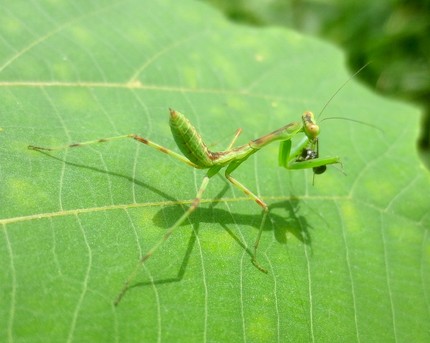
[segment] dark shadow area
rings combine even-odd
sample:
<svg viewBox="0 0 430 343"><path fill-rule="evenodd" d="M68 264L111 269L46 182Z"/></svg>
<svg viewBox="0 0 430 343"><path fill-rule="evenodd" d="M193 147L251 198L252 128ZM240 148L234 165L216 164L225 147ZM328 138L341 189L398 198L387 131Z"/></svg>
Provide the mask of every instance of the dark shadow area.
<svg viewBox="0 0 430 343"><path fill-rule="evenodd" d="M251 227L255 232L256 239L262 218L261 210L250 199L250 203L255 207L256 214L248 215L249 214L232 213L226 210L214 208L219 201L215 200L207 207L199 207L182 226L193 224L193 232L190 238L178 272L175 277L152 281L139 282L129 287L129 289L142 286L157 285L181 281L184 275L192 252L196 241L196 235L203 224L219 224L232 238L249 256L249 263L252 264L253 250L253 244L249 246L238 237L234 232L231 226ZM262 231L274 231L274 235L277 241L282 244L287 244L287 233L291 233L295 237L304 244L311 245L311 237L309 231L310 226L305 217L297 215L300 200L294 197L290 200L275 203L269 206L270 211ZM181 205L171 206L160 209L153 218L154 225L166 230L183 214L184 209ZM223 195L228 188L227 186L217 195ZM286 214L281 214L273 213L280 210ZM166 222L166 218L171 218L171 220Z"/></svg>
<svg viewBox="0 0 430 343"><path fill-rule="evenodd" d="M282 244L288 243L286 237L288 232L292 234L293 236L304 244L311 246L311 236L309 230L312 226L307 221L306 217L298 215L300 202L299 198L293 196L291 199L275 203L269 206L271 215L274 221L274 231L276 240ZM277 215L274 212L278 209L284 210L285 214Z"/></svg>

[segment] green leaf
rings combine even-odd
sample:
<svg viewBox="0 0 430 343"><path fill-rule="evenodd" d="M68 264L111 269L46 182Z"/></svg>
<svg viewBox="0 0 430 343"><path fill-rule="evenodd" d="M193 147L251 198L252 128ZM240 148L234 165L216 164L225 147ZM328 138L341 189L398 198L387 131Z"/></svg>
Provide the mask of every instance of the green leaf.
<svg viewBox="0 0 430 343"><path fill-rule="evenodd" d="M320 155L341 157L342 166L332 166L312 184L312 171L289 171L277 166L277 144L264 148L235 170L234 176L270 205L271 213L260 243L259 262L270 271L264 275L252 265L246 247L252 249L261 220L261 210L255 203L224 180L222 172L211 180L200 207L146 263L118 308L112 304L139 257L158 241L193 199L204 174L137 142L125 140L44 154L26 149L28 145L54 146L135 132L177 152L168 125L168 107L184 112L209 144L218 143L214 150L227 146L237 127L244 129L237 144L243 144L299 118L304 110L319 112L338 88L349 78L341 52L325 43L283 29L255 29L229 24L220 14L195 1L133 1L122 2L13 2L3 6L0 16L0 212L1 341L112 341L219 342L429 341L430 301L429 175L419 163L415 147L419 110L377 96L352 80L337 95L320 118ZM341 116L370 123L384 132L346 120L321 120L331 116Z"/></svg>

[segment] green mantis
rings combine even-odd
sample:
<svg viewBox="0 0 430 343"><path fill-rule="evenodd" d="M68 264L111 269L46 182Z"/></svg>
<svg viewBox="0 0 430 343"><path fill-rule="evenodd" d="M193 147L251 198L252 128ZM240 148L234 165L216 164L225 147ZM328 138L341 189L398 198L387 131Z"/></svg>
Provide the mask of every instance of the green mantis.
<svg viewBox="0 0 430 343"><path fill-rule="evenodd" d="M257 255L258 247L269 208L264 201L232 176L233 172L252 155L256 153L266 146L276 141L280 141L279 158L279 165L288 169L305 169L312 168L315 174L320 174L324 172L327 165L340 163L340 159L336 157L320 158L318 144L319 127L316 123L314 116L311 112L305 112L302 116L301 121L292 122L272 132L238 147L233 147L241 131L237 131L232 141L225 151L213 152L209 150L198 132L184 115L170 108L170 127L175 141L183 156L136 134L131 134L95 140L52 148L28 145L28 149L51 151L77 147L123 139L133 139L170 156L194 168L207 170L192 204L151 248L141 257L133 271L127 279L122 289L114 302L117 306L142 266L170 236L191 214L198 207L204 193L211 178L225 168L225 176L227 180L257 203L262 208L262 218L259 230L253 247L252 262L260 271L267 273L266 269L258 262ZM292 146L292 138L303 133L303 139L296 146Z"/></svg>

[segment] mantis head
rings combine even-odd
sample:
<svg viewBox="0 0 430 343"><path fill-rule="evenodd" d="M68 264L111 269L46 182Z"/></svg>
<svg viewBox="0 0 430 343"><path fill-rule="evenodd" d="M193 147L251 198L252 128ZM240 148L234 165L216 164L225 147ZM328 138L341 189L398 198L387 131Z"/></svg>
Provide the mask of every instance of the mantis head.
<svg viewBox="0 0 430 343"><path fill-rule="evenodd" d="M312 112L308 111L309 112L306 112L302 115L303 129L306 135L312 143L316 142L317 141L320 129L319 128L315 121L314 115Z"/></svg>

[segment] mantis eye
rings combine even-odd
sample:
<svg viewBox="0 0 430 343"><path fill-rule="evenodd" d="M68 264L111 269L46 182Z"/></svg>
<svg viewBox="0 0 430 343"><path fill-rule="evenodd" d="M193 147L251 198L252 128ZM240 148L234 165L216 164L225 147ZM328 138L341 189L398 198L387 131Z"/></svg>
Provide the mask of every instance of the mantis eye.
<svg viewBox="0 0 430 343"><path fill-rule="evenodd" d="M318 125L314 124L309 124L306 126L306 130L309 135L313 137L317 137L319 134L319 130L320 130Z"/></svg>
<svg viewBox="0 0 430 343"><path fill-rule="evenodd" d="M312 141L316 140L319 134L319 127L316 123L312 112L305 112L302 116L303 125L304 127L304 131L308 138Z"/></svg>

